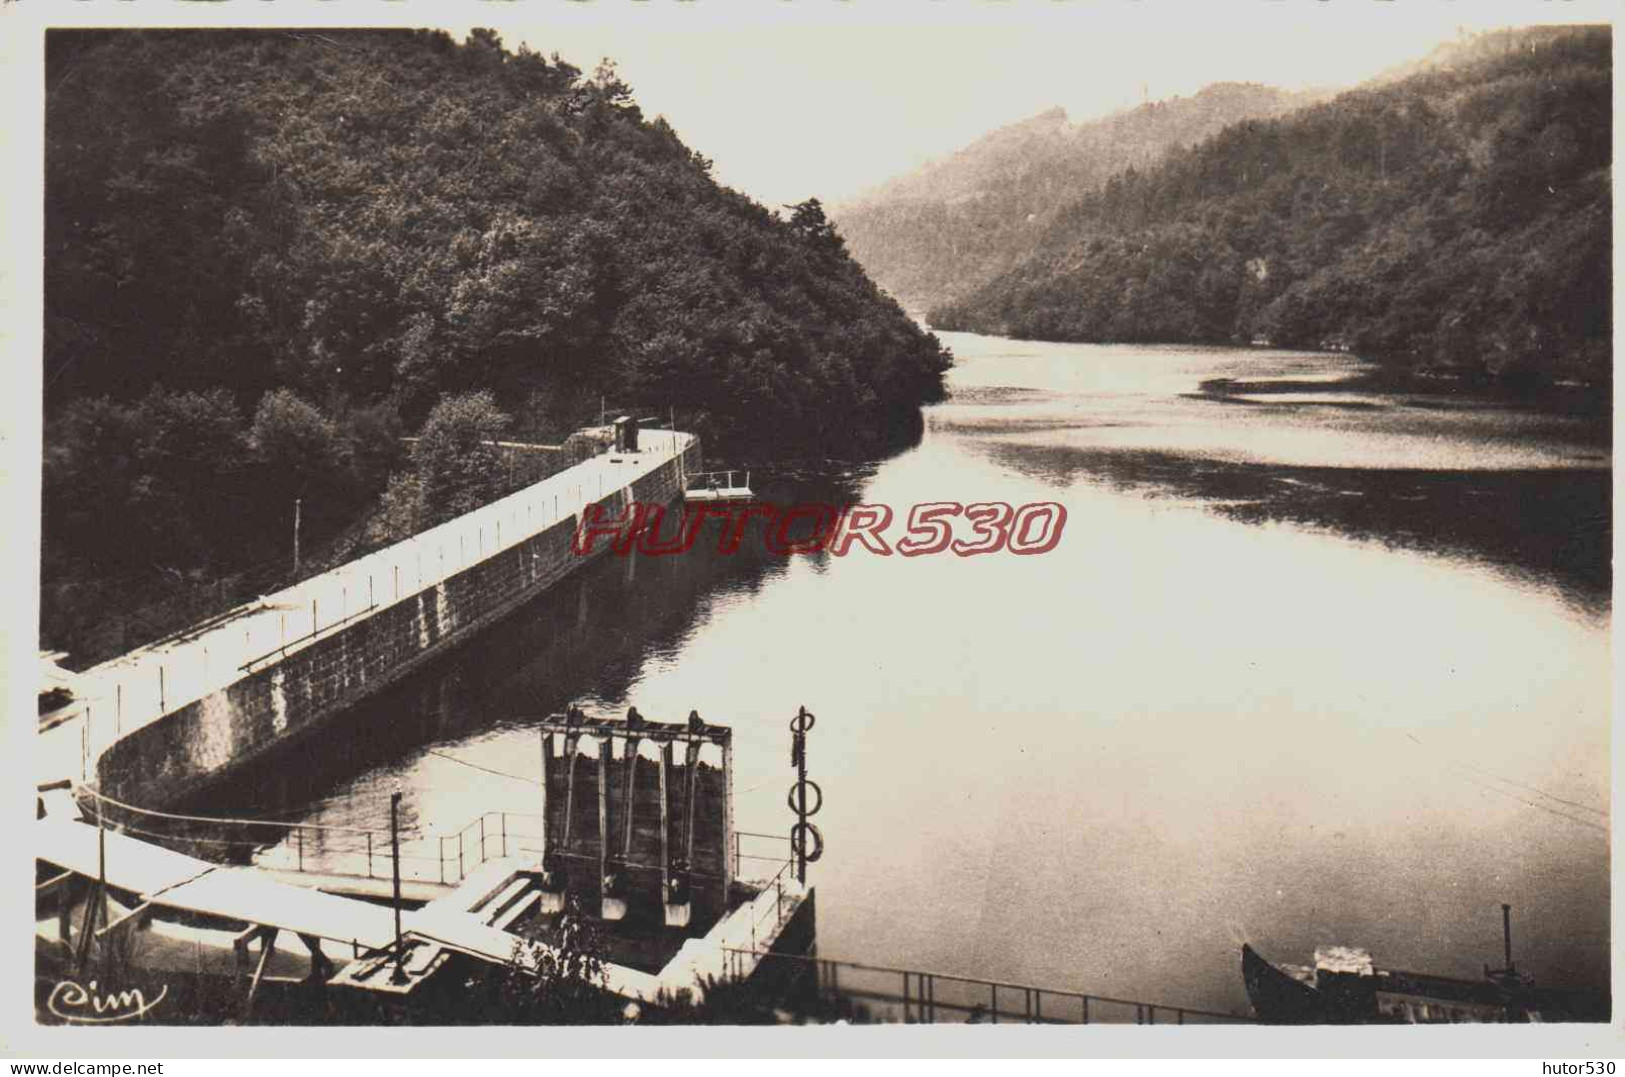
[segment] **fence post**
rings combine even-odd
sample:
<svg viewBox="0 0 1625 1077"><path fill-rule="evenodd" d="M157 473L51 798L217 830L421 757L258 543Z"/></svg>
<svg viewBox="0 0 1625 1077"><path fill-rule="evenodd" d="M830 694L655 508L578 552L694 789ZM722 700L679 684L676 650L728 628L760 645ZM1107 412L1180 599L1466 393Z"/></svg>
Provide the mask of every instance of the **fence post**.
<svg viewBox="0 0 1625 1077"><path fill-rule="evenodd" d="M1088 996L1081 996L1081 1001L1082 1023L1086 1025L1089 1023L1089 1000Z"/></svg>
<svg viewBox="0 0 1625 1077"><path fill-rule="evenodd" d="M995 983L990 983L991 1003L991 1022L995 1024L999 1023L998 998L998 985Z"/></svg>
<svg viewBox="0 0 1625 1077"><path fill-rule="evenodd" d="M369 830L366 835L367 843L367 872L368 878L373 878L373 849L372 834Z"/></svg>
<svg viewBox="0 0 1625 1077"><path fill-rule="evenodd" d="M483 813L479 819L480 831L480 863L483 864L486 860L486 818Z"/></svg>
<svg viewBox="0 0 1625 1077"><path fill-rule="evenodd" d="M502 812L500 818L502 855L505 859L508 854L507 849L506 826L506 818L507 812Z"/></svg>
<svg viewBox="0 0 1625 1077"><path fill-rule="evenodd" d="M1148 1017L1147 1024L1155 1024L1155 1005L1148 1005Z"/></svg>
<svg viewBox="0 0 1625 1077"><path fill-rule="evenodd" d="M466 830L458 832L458 854L459 882L465 877L464 858L464 837Z"/></svg>
<svg viewBox="0 0 1625 1077"><path fill-rule="evenodd" d="M115 684L115 734L120 736L122 727L122 681Z"/></svg>
<svg viewBox="0 0 1625 1077"><path fill-rule="evenodd" d="M445 884L445 851L444 846L445 840L444 835L439 835L438 841L439 878L441 883Z"/></svg>
<svg viewBox="0 0 1625 1077"><path fill-rule="evenodd" d="M303 856L302 827L296 827L295 831L298 860L298 871L303 872Z"/></svg>

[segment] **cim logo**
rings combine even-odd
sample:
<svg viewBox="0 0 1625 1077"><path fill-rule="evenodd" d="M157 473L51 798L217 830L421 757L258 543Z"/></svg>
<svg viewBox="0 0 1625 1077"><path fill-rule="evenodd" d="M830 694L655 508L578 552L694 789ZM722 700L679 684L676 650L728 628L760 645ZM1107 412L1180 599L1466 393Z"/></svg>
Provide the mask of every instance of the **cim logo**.
<svg viewBox="0 0 1625 1077"><path fill-rule="evenodd" d="M46 1009L54 1016L68 1023L81 1024L109 1024L135 1020L152 1011L166 997L168 988L165 984L154 999L147 1000L142 989L134 988L102 993L97 981L92 980L86 987L70 979L56 984L47 1000Z"/></svg>

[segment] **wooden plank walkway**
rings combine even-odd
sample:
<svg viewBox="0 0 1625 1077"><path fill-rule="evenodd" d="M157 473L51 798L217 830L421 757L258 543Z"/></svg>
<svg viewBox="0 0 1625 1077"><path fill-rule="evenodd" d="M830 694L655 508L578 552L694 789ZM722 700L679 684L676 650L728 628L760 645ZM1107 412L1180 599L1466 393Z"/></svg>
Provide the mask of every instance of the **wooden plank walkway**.
<svg viewBox="0 0 1625 1077"><path fill-rule="evenodd" d="M359 900L340 897L276 881L251 868L222 867L108 830L105 834L107 884L135 893L154 905L222 917L374 949L393 944L393 911ZM40 860L91 879L101 877L98 829L85 823L49 817L35 821L35 854Z"/></svg>
<svg viewBox="0 0 1625 1077"><path fill-rule="evenodd" d="M339 897L266 879L254 869L221 867L148 899L154 904L277 928L368 949L381 949L394 945L393 910L361 900Z"/></svg>
<svg viewBox="0 0 1625 1077"><path fill-rule="evenodd" d="M215 869L214 864L109 831L106 835L106 869L110 885L145 896L158 894ZM58 867L92 879L99 878L101 867L97 827L49 815L34 823L34 850L38 858Z"/></svg>
<svg viewBox="0 0 1625 1077"><path fill-rule="evenodd" d="M213 916L377 951L392 947L394 939L392 908L278 881L273 874L256 868L219 866L110 830L99 835L95 826L57 814L35 821L33 836L36 857L48 864L96 880L105 868L108 885L135 893L152 906ZM403 935L499 965L514 958L520 937L487 923L479 910L520 872L538 867L520 857L487 861L454 890L403 916ZM665 989L694 987L689 960L678 959L669 968L679 975L665 978L615 964L605 966L605 986L615 994L654 1003ZM105 841L105 862L101 854L100 842Z"/></svg>

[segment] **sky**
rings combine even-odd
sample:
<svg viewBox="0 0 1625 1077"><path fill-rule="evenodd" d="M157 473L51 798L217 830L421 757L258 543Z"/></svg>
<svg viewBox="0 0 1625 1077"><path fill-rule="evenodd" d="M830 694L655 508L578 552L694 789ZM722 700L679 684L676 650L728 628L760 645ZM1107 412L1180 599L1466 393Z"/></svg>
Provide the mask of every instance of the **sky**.
<svg viewBox="0 0 1625 1077"><path fill-rule="evenodd" d="M962 3L944 0L720 2L522 5L479 23L499 28L509 48L524 43L591 71L601 57L612 57L647 115L664 115L691 148L714 160L716 178L772 206L815 196L833 205L966 144L994 128L1060 105L1078 122L1150 99L1191 94L1216 81L1253 81L1291 89L1350 86L1428 51L1463 30L1546 22L1610 21L1618 5L1577 0L1563 4L1361 0L1260 0L1244 3L1110 2L1099 0ZM468 25L446 25L461 38Z"/></svg>
<svg viewBox="0 0 1625 1077"><path fill-rule="evenodd" d="M0 6L11 21L58 25L435 26L462 40L473 25L496 28L511 49L523 43L591 72L601 58L612 57L646 115L663 115L690 147L713 160L717 179L774 208L814 197L834 205L962 147L998 127L1061 105L1078 122L1150 99L1192 94L1214 81L1252 81L1290 89L1352 86L1468 30L1539 23L1613 22L1620 0L489 0L454 4L437 0L281 0L276 3L152 3ZM15 84L33 98L26 44L14 50Z"/></svg>

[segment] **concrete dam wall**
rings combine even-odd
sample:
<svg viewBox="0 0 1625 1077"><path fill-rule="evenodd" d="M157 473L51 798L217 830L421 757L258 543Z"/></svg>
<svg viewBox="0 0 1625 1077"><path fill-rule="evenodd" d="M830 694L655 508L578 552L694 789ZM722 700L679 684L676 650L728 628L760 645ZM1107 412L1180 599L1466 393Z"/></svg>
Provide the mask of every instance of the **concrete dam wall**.
<svg viewBox="0 0 1625 1077"><path fill-rule="evenodd" d="M691 435L668 431L642 431L639 452L605 452L455 520L209 622L180 637L88 670L83 681L94 688L76 722L40 734L54 749L42 753L41 781L64 777L94 781L110 797L143 807L164 808L259 756L336 719L348 708L485 629L609 547L600 541L589 555L576 555L571 544L583 510L597 503L607 516L619 515L631 501L663 504L681 496L682 475L701 470L699 441Z"/></svg>

